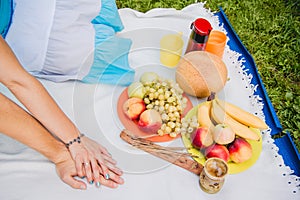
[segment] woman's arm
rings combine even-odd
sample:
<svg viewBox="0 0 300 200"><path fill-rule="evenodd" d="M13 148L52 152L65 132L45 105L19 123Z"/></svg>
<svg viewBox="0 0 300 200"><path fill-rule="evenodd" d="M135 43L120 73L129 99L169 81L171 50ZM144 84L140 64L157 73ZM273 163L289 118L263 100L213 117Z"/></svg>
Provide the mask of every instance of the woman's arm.
<svg viewBox="0 0 300 200"><path fill-rule="evenodd" d="M79 189L86 189L86 184L83 182L75 179L74 176L78 176L75 166L75 164L68 150L64 144L54 138L37 120L24 110L16 104L6 97L0 93L0 132L34 149L42 154L56 165L57 174L58 174L62 181L74 188ZM101 184L108 187L115 188L124 181L119 177L119 174L113 172L113 170L109 172L112 179L107 180L101 175L96 179L94 180L98 187ZM112 165L112 169L114 168Z"/></svg>
<svg viewBox="0 0 300 200"><path fill-rule="evenodd" d="M0 82L3 83L32 114L36 118L51 132L58 136L62 141L66 143L75 138L79 135L79 132L75 125L69 120L44 88L37 79L30 75L21 65L16 57L2 37L0 37Z"/></svg>
<svg viewBox="0 0 300 200"><path fill-rule="evenodd" d="M77 175L74 162L71 157L69 152L65 146L60 142L55 139L43 126L24 110L7 98L0 93L0 132L34 149L42 154L46 157L56 165L57 172L60 178L66 183L72 187L78 189L86 189L86 184L73 178Z"/></svg>
<svg viewBox="0 0 300 200"><path fill-rule="evenodd" d="M77 128L72 122L63 112L51 97L41 83L27 72L21 65L15 55L2 37L0 37L0 82L4 84L17 98L40 123L53 134L54 134L65 143L66 143L78 137L79 132ZM72 157L76 164L76 169L79 176L86 176L89 182L93 180L98 180L101 178L100 174L103 174L108 180L111 173L120 175L123 173L115 166L116 162L111 157L104 147L90 139L86 137L83 137L80 144L78 143L73 143L69 148ZM119 176L116 182L120 184L124 182ZM83 165L83 163L88 163L88 165Z"/></svg>

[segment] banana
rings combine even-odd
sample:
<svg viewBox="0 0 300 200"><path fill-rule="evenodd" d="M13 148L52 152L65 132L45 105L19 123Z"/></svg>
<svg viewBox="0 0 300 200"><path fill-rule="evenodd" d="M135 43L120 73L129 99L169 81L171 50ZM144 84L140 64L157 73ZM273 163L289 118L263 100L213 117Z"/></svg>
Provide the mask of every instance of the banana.
<svg viewBox="0 0 300 200"><path fill-rule="evenodd" d="M268 129L268 125L262 120L258 117L230 103L223 101L219 99L216 99L216 101L221 108L231 117L237 121L247 126L260 129L261 130L263 130Z"/></svg>
<svg viewBox="0 0 300 200"><path fill-rule="evenodd" d="M217 122L218 123L223 123L228 125L232 128L236 135L246 139L259 141L260 140L260 136L251 130L251 129L232 118L220 107L216 100L212 100L211 116L213 120Z"/></svg>
<svg viewBox="0 0 300 200"><path fill-rule="evenodd" d="M213 131L214 125L211 120L210 118L211 102L212 101L208 101L201 103L198 107L198 112L197 116L199 125L202 126L208 127L211 133Z"/></svg>

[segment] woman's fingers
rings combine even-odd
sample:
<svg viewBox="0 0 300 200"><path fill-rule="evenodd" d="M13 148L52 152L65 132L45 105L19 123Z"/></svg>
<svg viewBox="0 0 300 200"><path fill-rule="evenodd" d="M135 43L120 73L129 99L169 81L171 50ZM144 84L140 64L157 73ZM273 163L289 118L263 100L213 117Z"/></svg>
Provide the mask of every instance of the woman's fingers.
<svg viewBox="0 0 300 200"><path fill-rule="evenodd" d="M101 169L101 171L105 179L109 179L110 177L109 170L107 166L106 167L107 163L108 162L104 162L106 161L102 158L101 154L100 156L97 156L97 160L99 165Z"/></svg>
<svg viewBox="0 0 300 200"><path fill-rule="evenodd" d="M124 172L115 165L110 163L107 163L107 168L114 173L119 176L121 176L123 173Z"/></svg>
<svg viewBox="0 0 300 200"><path fill-rule="evenodd" d="M110 162L108 162L101 157L98 157L98 158L97 162L92 162L93 170L93 174L96 186L99 187L99 184L114 188L115 186L111 181L117 184L123 184L124 182L124 180L120 177L123 173L120 169L115 166L117 165L115 165ZM105 181L103 184L103 178L108 181Z"/></svg>
<svg viewBox="0 0 300 200"><path fill-rule="evenodd" d="M101 181L101 175L104 179L108 180L110 179L113 181L118 184L123 184L123 179L119 177L124 173L114 164L113 159L110 158L105 155L101 154L100 154L96 156L96 159L91 158L93 159L87 160L87 159L92 157L93 156L89 156L85 158L81 158L80 156L76 157L76 170L78 174L78 176L82 177L86 177L87 182L91 184L95 182L96 186L100 187ZM110 183L109 184L112 186Z"/></svg>
<svg viewBox="0 0 300 200"><path fill-rule="evenodd" d="M103 159L108 162L115 165L117 163L109 154L109 156L105 154L102 154Z"/></svg>
<svg viewBox="0 0 300 200"><path fill-rule="evenodd" d="M95 183L96 187L100 187L102 185L112 188L116 188L119 185L124 183L124 181L120 176L120 175L115 173L114 171L116 171L119 171L115 169L112 171L107 168L107 173L103 172L103 165L101 168L99 164L96 160L92 160L91 163L92 172L93 176L93 178L90 182L90 179L87 177L88 182L91 184ZM117 167L112 167L113 165L111 164L109 165L112 165L111 168L115 168ZM109 175L106 175L107 174Z"/></svg>
<svg viewBox="0 0 300 200"><path fill-rule="evenodd" d="M120 184L124 184L124 179L119 175L111 171L109 172L110 178L110 180L114 181L116 183L122 185Z"/></svg>
<svg viewBox="0 0 300 200"><path fill-rule="evenodd" d="M113 173L112 172L111 177L113 178L109 179L104 178L106 177L100 176L100 184L107 187L113 188L117 188L118 186L119 185L124 183L124 180L121 178L120 177L118 178L117 179ZM117 182L113 180L117 180L120 178L121 179L123 180L120 180Z"/></svg>
<svg viewBox="0 0 300 200"><path fill-rule="evenodd" d="M107 156L111 157L111 155L107 150L106 148L99 144L98 147L99 148L101 153Z"/></svg>
<svg viewBox="0 0 300 200"><path fill-rule="evenodd" d="M99 166L97 161L96 160L92 160L91 163L93 174L93 179L97 187L101 186L100 185L100 182L101 170Z"/></svg>
<svg viewBox="0 0 300 200"><path fill-rule="evenodd" d="M82 177L85 176L85 172L82 164L83 163L83 159L81 157L77 156L75 159L75 166L78 176Z"/></svg>
<svg viewBox="0 0 300 200"><path fill-rule="evenodd" d="M75 179L73 176L69 175L70 176L64 176L62 179L62 181L69 185L70 186L75 189L86 189L86 184L83 182Z"/></svg>
<svg viewBox="0 0 300 200"><path fill-rule="evenodd" d="M94 179L93 175L92 168L91 164L89 160L86 160L83 164L84 168L87 181L91 184L92 184Z"/></svg>

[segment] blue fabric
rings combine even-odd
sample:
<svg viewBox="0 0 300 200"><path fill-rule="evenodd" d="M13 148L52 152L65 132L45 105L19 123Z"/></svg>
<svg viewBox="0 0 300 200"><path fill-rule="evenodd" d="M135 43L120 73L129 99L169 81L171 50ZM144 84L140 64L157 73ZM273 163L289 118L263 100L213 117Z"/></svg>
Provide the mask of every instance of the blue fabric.
<svg viewBox="0 0 300 200"><path fill-rule="evenodd" d="M113 28L103 24L94 24L94 26L96 33L94 60L94 62L90 70L88 75L84 77L82 81L88 83L97 83L114 84L128 86L134 79L135 72L129 66L128 59L128 55L132 42L130 39L122 38L117 37Z"/></svg>
<svg viewBox="0 0 300 200"><path fill-rule="evenodd" d="M249 73L253 74L252 83L258 85L257 89L255 92L255 94L260 96L264 105L263 111L266 118L266 122L272 130L270 135L275 135L282 132L282 127L271 102L269 98L266 90L260 77L255 63L253 58L241 41L231 25L222 8L220 8L220 12L214 14L219 17L220 23L227 30L229 39L228 44L232 50L241 53L240 59L243 59L247 62L243 63L248 70L248 74ZM294 170L294 174L300 176L300 155L296 147L289 134L281 138L275 139L275 143L279 148L279 152L283 157L283 159L286 165L290 166L291 169Z"/></svg>
<svg viewBox="0 0 300 200"><path fill-rule="evenodd" d="M94 19L92 21L93 24L104 24L109 26L113 28L115 32L118 32L124 29L121 19L118 12L118 9L114 0L102 0L101 3L101 9L99 15Z"/></svg>
<svg viewBox="0 0 300 200"><path fill-rule="evenodd" d="M116 4L114 0L101 0L101 8L100 12L98 16L92 20L95 30L95 46L94 61L92 66L87 76L82 79L83 82L88 83L101 83L118 85L122 85L126 86L133 82L135 73L135 71L130 68L128 61L128 55L132 42L130 39L116 37L115 33L123 30L124 27L120 18Z"/></svg>
<svg viewBox="0 0 300 200"><path fill-rule="evenodd" d="M284 161L286 165L290 166L290 168L294 170L294 174L295 174L298 176L300 176L300 155L298 152L297 154L297 149L291 138L290 134L288 134L283 137L275 139L275 143L279 148L279 155L280 153L283 157Z"/></svg>
<svg viewBox="0 0 300 200"><path fill-rule="evenodd" d="M6 35L8 30L11 23L12 16L13 12L13 0L1 0L0 3L0 33L4 39Z"/></svg>

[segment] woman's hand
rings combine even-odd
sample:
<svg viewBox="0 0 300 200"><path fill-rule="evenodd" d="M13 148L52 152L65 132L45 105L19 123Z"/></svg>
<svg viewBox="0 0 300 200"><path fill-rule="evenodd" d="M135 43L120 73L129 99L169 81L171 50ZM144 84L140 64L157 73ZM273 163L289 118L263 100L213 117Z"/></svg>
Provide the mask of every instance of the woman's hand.
<svg viewBox="0 0 300 200"><path fill-rule="evenodd" d="M86 177L89 183L95 182L99 188L100 184L113 188L116 188L119 184L123 184L124 180L120 176L124 173L116 166L116 162L104 147L93 140L87 137L81 137L81 143L74 143L68 147L75 163L76 168L77 172L80 177Z"/></svg>
<svg viewBox="0 0 300 200"><path fill-rule="evenodd" d="M78 189L86 189L86 184L83 182L75 179L74 177L77 176L77 172L75 166L75 164L69 152L67 150L66 153L61 153L64 155L60 155L60 157L59 161L55 163L56 167L56 171L61 180L73 188Z"/></svg>

